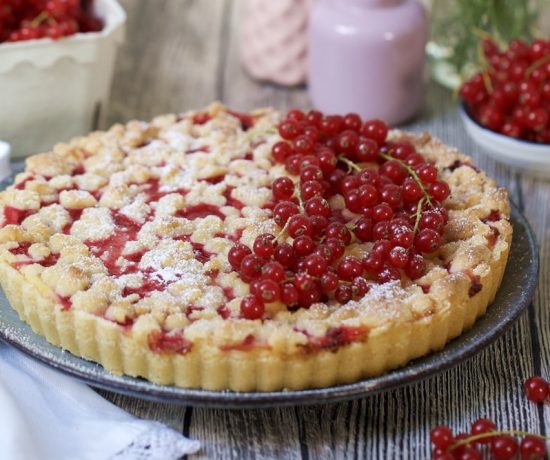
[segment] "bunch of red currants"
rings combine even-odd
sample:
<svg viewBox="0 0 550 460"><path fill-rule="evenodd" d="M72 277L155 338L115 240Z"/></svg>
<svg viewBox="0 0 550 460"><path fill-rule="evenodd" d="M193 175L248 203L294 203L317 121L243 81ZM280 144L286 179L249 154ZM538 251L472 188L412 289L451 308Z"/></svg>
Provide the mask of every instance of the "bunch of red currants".
<svg viewBox="0 0 550 460"><path fill-rule="evenodd" d="M546 452L545 437L537 435L514 430L508 431L498 431L495 423L491 419L481 418L472 423L470 432L454 435L449 427L442 425L431 429L430 437L433 448L432 455L432 460L480 460L484 458L483 451L485 447L489 450L491 457L496 460L512 460L518 458L518 453L522 460L541 460L545 458ZM518 443L517 437L521 438Z"/></svg>
<svg viewBox="0 0 550 460"><path fill-rule="evenodd" d="M550 143L550 40L537 39L530 43L519 40L512 40L506 49L500 49L493 40L487 38L482 41L482 70L464 83L460 89L460 95L470 116L490 130L516 138L538 143Z"/></svg>
<svg viewBox="0 0 550 460"><path fill-rule="evenodd" d="M0 42L9 41L13 42L44 38L57 39L78 33L95 32L102 30L103 26L102 20L93 14L93 0L0 0Z"/></svg>
<svg viewBox="0 0 550 460"><path fill-rule="evenodd" d="M266 303L280 301L290 309L307 308L314 303L333 299L342 304L362 298L374 283L381 284L406 278L417 279L425 272L425 255L435 252L443 243L442 234L448 218L446 210L441 204L450 194L449 185L439 178L437 168L425 160L408 140L393 141L387 140L388 128L381 120L362 121L358 115L326 116L316 110L305 113L292 109L279 126L280 141L272 145L273 162L284 164L289 176L279 177L272 182L273 201L271 205L274 221L281 229L279 234L260 234L250 248L238 242L229 252L228 258L231 265L250 286L251 294L242 301L241 312L244 318L259 319L263 317ZM369 243L370 250L365 254L348 250L355 243ZM291 242L279 241L282 236L291 238Z"/></svg>

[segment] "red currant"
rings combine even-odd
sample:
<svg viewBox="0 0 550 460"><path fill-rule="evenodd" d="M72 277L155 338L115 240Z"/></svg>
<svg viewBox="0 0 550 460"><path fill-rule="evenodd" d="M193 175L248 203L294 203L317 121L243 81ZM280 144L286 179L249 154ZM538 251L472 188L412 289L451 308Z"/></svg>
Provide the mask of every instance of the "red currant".
<svg viewBox="0 0 550 460"><path fill-rule="evenodd" d="M338 161L336 155L331 149L327 148L323 148L317 155L319 159L319 166L324 174L327 174L335 169Z"/></svg>
<svg viewBox="0 0 550 460"><path fill-rule="evenodd" d="M454 441L454 437L452 432L450 428L446 426L437 426L431 430L430 437L431 443L436 447L445 450L449 448Z"/></svg>
<svg viewBox="0 0 550 460"><path fill-rule="evenodd" d="M407 276L414 280L422 277L425 271L425 262L423 257L419 254L415 254L410 257L407 265L405 269Z"/></svg>
<svg viewBox="0 0 550 460"><path fill-rule="evenodd" d="M392 248L388 256L388 260L391 265L396 268L400 268L402 269L406 267L408 263L409 259L409 255L406 249L397 245L396 247Z"/></svg>
<svg viewBox="0 0 550 460"><path fill-rule="evenodd" d="M337 287L337 288L334 295L336 300L340 303L344 304L348 302L352 299L353 294L352 292L352 288L348 285L342 284Z"/></svg>
<svg viewBox="0 0 550 460"><path fill-rule="evenodd" d="M316 180L312 180L301 184L300 188L302 197L303 200L307 200L316 196L322 196L324 191L324 187L323 187L322 183Z"/></svg>
<svg viewBox="0 0 550 460"><path fill-rule="evenodd" d="M274 220L280 227L283 227L291 217L296 215L299 213L299 209L297 205L289 201L282 201L276 205L273 212Z"/></svg>
<svg viewBox="0 0 550 460"><path fill-rule="evenodd" d="M372 213L372 217L375 222L389 221L393 217L394 213L391 207L387 203L383 203L374 207Z"/></svg>
<svg viewBox="0 0 550 460"><path fill-rule="evenodd" d="M311 165L307 165L301 169L300 175L300 179L303 184L309 181L319 181L323 179L323 175L322 171L319 166Z"/></svg>
<svg viewBox="0 0 550 460"><path fill-rule="evenodd" d="M272 186L272 192L275 199L280 200L289 200L293 196L295 187L293 182L290 178L286 177L279 177L274 180Z"/></svg>
<svg viewBox="0 0 550 460"><path fill-rule="evenodd" d="M343 178L340 185L340 193L345 196L354 191L361 185L360 177L356 175L351 175Z"/></svg>
<svg viewBox="0 0 550 460"><path fill-rule="evenodd" d="M450 194L450 189L448 184L443 181L437 180L429 186L429 192L432 197L433 198L440 202L442 202L447 199Z"/></svg>
<svg viewBox="0 0 550 460"><path fill-rule="evenodd" d="M292 246L287 243L283 243L276 246L274 254L275 260L279 262L283 267L288 268L292 267L295 263L295 259L294 252Z"/></svg>
<svg viewBox="0 0 550 460"><path fill-rule="evenodd" d="M550 386L547 381L542 378L543 377L534 376L527 379L524 383L524 390L529 400L536 403L540 403L544 401L548 396L550 392Z"/></svg>
<svg viewBox="0 0 550 460"><path fill-rule="evenodd" d="M326 235L327 239L332 238L340 239L347 246L351 241L351 235L349 231L345 225L339 222L331 222L327 227L326 231ZM328 244L328 239L327 242Z"/></svg>
<svg viewBox="0 0 550 460"><path fill-rule="evenodd" d="M388 160L380 167L379 174L387 177L396 184L402 184L407 176L407 172L403 166L399 162L395 160Z"/></svg>
<svg viewBox="0 0 550 460"><path fill-rule="evenodd" d="M501 435L493 438L491 444L491 452L495 459L496 460L505 460L514 459L517 453L518 449L518 445L515 439L510 436L505 435Z"/></svg>
<svg viewBox="0 0 550 460"><path fill-rule="evenodd" d="M306 235L311 236L313 231L313 227L310 219L306 216L302 214L297 214L290 217L288 223L287 232L291 237L295 238L299 236Z"/></svg>
<svg viewBox="0 0 550 460"><path fill-rule="evenodd" d="M423 183L430 184L434 182L437 178L437 169L433 165L429 164L424 164L418 168L417 173L418 177L420 178Z"/></svg>
<svg viewBox="0 0 550 460"><path fill-rule="evenodd" d="M321 122L323 118L323 116L321 112L314 110L310 110L306 115L306 120L309 124L314 126L318 128L320 128Z"/></svg>
<svg viewBox="0 0 550 460"><path fill-rule="evenodd" d="M289 111L286 116L286 120L292 121L297 123L301 123L305 120L305 116L303 112L300 110L295 108L290 110Z"/></svg>
<svg viewBox="0 0 550 460"><path fill-rule="evenodd" d="M442 242L441 237L437 231L427 228L426 228L419 231L416 237L415 242L415 246L418 251L426 253L431 253L437 250L441 246Z"/></svg>
<svg viewBox="0 0 550 460"><path fill-rule="evenodd" d="M311 275L318 277L326 273L328 267L325 259L319 255L315 254L311 254L306 257L305 263L307 272Z"/></svg>
<svg viewBox="0 0 550 460"><path fill-rule="evenodd" d="M270 279L278 283L284 280L285 276L285 272L284 267L280 262L271 261L262 267L262 278Z"/></svg>
<svg viewBox="0 0 550 460"><path fill-rule="evenodd" d="M238 243L229 250L228 255L228 260L234 270L239 270L241 266L242 261L246 256L251 254L252 252L248 247L242 244Z"/></svg>
<svg viewBox="0 0 550 460"><path fill-rule="evenodd" d="M306 273L298 273L295 278L294 284L298 291L303 292L309 291L314 288L315 284L315 279L310 275Z"/></svg>
<svg viewBox="0 0 550 460"><path fill-rule="evenodd" d="M328 201L321 197L317 196L310 199L306 202L304 207L307 214L311 216L321 216L326 218L330 217L331 213L331 209L329 205Z"/></svg>
<svg viewBox="0 0 550 460"><path fill-rule="evenodd" d="M412 178L407 178L403 183L402 190L402 194L403 200L407 203L415 203L423 196L423 192L421 188L416 181Z"/></svg>
<svg viewBox="0 0 550 460"><path fill-rule="evenodd" d="M381 285L388 282L400 280L401 275L398 269L392 266L385 266L377 275L376 279Z"/></svg>
<svg viewBox="0 0 550 460"><path fill-rule="evenodd" d="M363 126L361 131L364 136L371 139L375 140L378 144L382 144L386 139L388 132L388 126L382 121L377 119L373 119L365 122Z"/></svg>
<svg viewBox="0 0 550 460"><path fill-rule="evenodd" d="M391 150L391 156L395 158L403 161L410 155L416 153L415 147L411 143L407 141L400 141L391 143L390 152Z"/></svg>
<svg viewBox="0 0 550 460"><path fill-rule="evenodd" d="M362 274L363 270L362 264L360 260L353 256L345 256L340 262L337 267L337 273L340 279L350 281Z"/></svg>
<svg viewBox="0 0 550 460"><path fill-rule="evenodd" d="M283 121L279 126L279 133L282 138L287 140L291 140L297 137L301 132L301 130L297 122L292 121Z"/></svg>
<svg viewBox="0 0 550 460"><path fill-rule="evenodd" d="M332 253L333 260L336 260L343 256L345 252L345 248L346 244L341 238L335 237L327 237L325 243L330 249Z"/></svg>
<svg viewBox="0 0 550 460"><path fill-rule="evenodd" d="M492 432L496 431L496 426L494 422L488 419L484 418L480 418L473 422L471 426L471 435L475 436L476 435ZM492 437L485 437L474 442L482 444L486 444L491 443Z"/></svg>
<svg viewBox="0 0 550 460"><path fill-rule="evenodd" d="M339 152L343 154L348 155L353 154L359 143L359 135L354 130L347 130L343 131L338 135L336 145Z"/></svg>
<svg viewBox="0 0 550 460"><path fill-rule="evenodd" d="M363 217L357 221L354 231L355 236L361 241L366 242L372 240L372 231L373 223L371 218Z"/></svg>
<svg viewBox="0 0 550 460"><path fill-rule="evenodd" d="M392 184L388 184L383 186L381 191L380 196L381 201L388 204L391 208L395 209L401 206L403 197L402 196L402 189L398 185ZM368 205L371 206L376 203L376 199L372 204Z"/></svg>
<svg viewBox="0 0 550 460"><path fill-rule="evenodd" d="M281 291L281 301L286 305L291 306L297 304L299 299L299 293L294 284L290 283L283 283Z"/></svg>
<svg viewBox="0 0 550 460"><path fill-rule="evenodd" d="M351 286L352 292L352 297L357 300L358 300L365 296L369 290L369 287L366 280L362 277L358 276L360 277L353 278Z"/></svg>
<svg viewBox="0 0 550 460"><path fill-rule="evenodd" d="M304 155L310 154L313 150L314 146L314 140L309 135L301 134L294 138L292 142L293 149L297 154Z"/></svg>
<svg viewBox="0 0 550 460"><path fill-rule="evenodd" d="M327 136L333 136L340 132L344 124L343 117L335 115L330 115L325 117L321 120L320 127L321 131Z"/></svg>
<svg viewBox="0 0 550 460"><path fill-rule="evenodd" d="M254 242L253 249L255 254L261 257L268 258L272 256L274 252L274 250L276 243L274 235L265 233L260 235L256 238Z"/></svg>
<svg viewBox="0 0 550 460"><path fill-rule="evenodd" d="M322 291L326 293L334 291L338 286L338 275L334 272L330 271L323 274L320 278L320 284Z"/></svg>
<svg viewBox="0 0 550 460"><path fill-rule="evenodd" d="M265 308L264 304L261 300L254 296L250 295L242 299L240 306L241 314L247 319L252 320L261 319L265 312Z"/></svg>
<svg viewBox="0 0 550 460"><path fill-rule="evenodd" d="M279 163L284 163L287 158L291 156L294 152L292 148L288 143L283 141L279 141L273 145L272 150L272 155L275 161Z"/></svg>
<svg viewBox="0 0 550 460"><path fill-rule="evenodd" d="M520 442L520 454L522 460L541 460L545 458L546 450L546 446L544 441L542 438L535 436L527 436Z"/></svg>
<svg viewBox="0 0 550 460"><path fill-rule="evenodd" d="M344 116L343 123L344 121L344 127L347 129L355 131L359 131L361 127L362 123L361 119L359 115L355 113L348 113L348 114Z"/></svg>
<svg viewBox="0 0 550 460"><path fill-rule="evenodd" d="M257 278L261 275L262 269L264 262L261 258L253 254L249 254L243 258L241 263L240 270L241 275L245 280L249 280Z"/></svg>
<svg viewBox="0 0 550 460"><path fill-rule="evenodd" d="M373 226L372 235L373 239L376 240L388 240L390 237L391 229L389 221L385 220L387 221L382 221L377 223Z"/></svg>
<svg viewBox="0 0 550 460"><path fill-rule="evenodd" d="M293 248L295 253L299 256L304 256L312 253L315 247L315 243L311 237L306 235L303 235L296 237L293 243Z"/></svg>
<svg viewBox="0 0 550 460"><path fill-rule="evenodd" d="M414 241L414 234L411 228L407 225L400 223L393 225L394 220L390 225L390 239L391 243L395 246L400 246L407 249L413 245Z"/></svg>
<svg viewBox="0 0 550 460"><path fill-rule="evenodd" d="M366 271L373 275L379 273L384 267L383 258L371 252L367 257L363 259L362 264Z"/></svg>
<svg viewBox="0 0 550 460"><path fill-rule="evenodd" d="M258 284L256 297L266 303L270 303L279 300L280 296L280 288L278 283L270 279L261 279Z"/></svg>
<svg viewBox="0 0 550 460"><path fill-rule="evenodd" d="M355 148L355 158L360 162L375 162L378 156L378 146L377 142L372 139L360 137L356 147Z"/></svg>

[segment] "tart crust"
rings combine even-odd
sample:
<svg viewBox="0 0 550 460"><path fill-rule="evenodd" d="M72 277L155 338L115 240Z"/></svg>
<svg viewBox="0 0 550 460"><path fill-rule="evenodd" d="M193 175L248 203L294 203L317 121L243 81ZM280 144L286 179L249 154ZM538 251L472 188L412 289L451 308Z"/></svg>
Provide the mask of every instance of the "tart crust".
<svg viewBox="0 0 550 460"><path fill-rule="evenodd" d="M251 321L230 315L226 319L209 311L183 328L176 328L179 340L177 349L160 350L151 346L151 334L169 326L166 313L158 320L155 309L133 316L131 325L105 316L116 301L110 296L100 315L94 308L76 308L79 293L86 292L102 273L75 273L83 268L74 264L64 267L64 273L72 284L67 292L61 280L53 281L44 274L45 268L36 263L17 265L21 258L10 251L20 242L51 244L57 232L45 230L28 217L19 225L5 225L0 231L0 282L12 306L37 334L45 337L49 342L83 358L99 363L113 373L142 377L155 383L213 390L257 391L294 390L353 382L365 377L378 375L438 349L473 325L494 299L505 269L512 237L507 193L484 174L471 166L470 159L426 134L415 135L393 130L391 137L410 140L422 155L434 163L451 188L451 195L445 204L451 217L445 235L446 243L438 252L425 276L413 282L373 285L364 299L341 306L315 304L307 311L285 312L272 305L272 319ZM32 157L27 161L27 172L17 178L16 183L41 173L49 183L63 175L54 161L80 163L85 160L77 153L85 150L94 154L103 150L109 137L115 137L119 146L137 147L150 133L152 126L169 127L182 118L167 116L146 124L131 123L56 147L53 153ZM269 146L279 139L272 129L278 119L278 113L267 109L255 112L257 132L236 132L254 154L254 162L265 162L265 154L256 154L258 138ZM234 127L235 119L222 105L214 104L202 112ZM12 187L0 195L2 206L22 206ZM79 264L89 256L61 245L61 258L73 258ZM270 218L251 212L251 220L259 219L269 223ZM73 308L67 308L65 300L72 298ZM132 155L126 150L121 158Z"/></svg>

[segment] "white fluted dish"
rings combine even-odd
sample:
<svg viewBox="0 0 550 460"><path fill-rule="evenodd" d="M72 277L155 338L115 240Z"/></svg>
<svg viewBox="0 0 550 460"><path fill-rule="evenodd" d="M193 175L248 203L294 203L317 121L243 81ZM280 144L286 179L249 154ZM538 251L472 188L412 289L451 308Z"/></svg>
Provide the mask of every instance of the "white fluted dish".
<svg viewBox="0 0 550 460"><path fill-rule="evenodd" d="M494 132L483 127L469 116L463 107L460 107L460 114L466 130L475 142L484 149L486 153L496 160L511 167L525 171L540 177L550 179L550 144L539 144L532 142L520 140Z"/></svg>

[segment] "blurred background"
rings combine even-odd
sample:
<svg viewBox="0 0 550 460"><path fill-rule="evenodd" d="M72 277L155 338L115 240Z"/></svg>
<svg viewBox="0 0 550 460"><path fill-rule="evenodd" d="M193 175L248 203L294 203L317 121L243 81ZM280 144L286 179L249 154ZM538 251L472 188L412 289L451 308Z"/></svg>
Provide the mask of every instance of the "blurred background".
<svg viewBox="0 0 550 460"><path fill-rule="evenodd" d="M101 0L28 0L37 7L10 19L16 5L27 2L2 0L0 6L0 99L2 103L0 138L12 143L13 156L18 157L50 148L54 142L131 119L148 119L160 113L186 111L219 100L237 110L246 111L259 106L318 108L327 112L357 112L364 117L381 117L395 125L430 116L429 99L448 91L448 104L458 105L458 99L451 99L461 84L481 69L479 44L489 37L505 52L511 40L519 38L529 43L536 37L548 37L550 26L550 0L277 0ZM61 9L76 7L73 23L64 20L72 14ZM75 30L58 30L67 22ZM46 9L53 2L61 12ZM541 105L547 110L550 100L542 100Z"/></svg>

